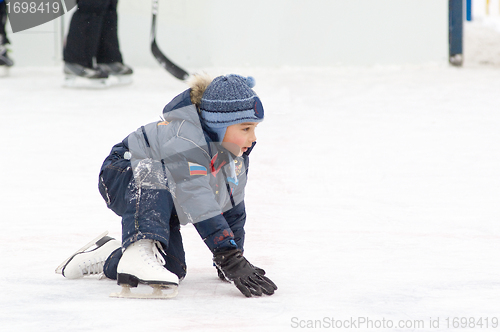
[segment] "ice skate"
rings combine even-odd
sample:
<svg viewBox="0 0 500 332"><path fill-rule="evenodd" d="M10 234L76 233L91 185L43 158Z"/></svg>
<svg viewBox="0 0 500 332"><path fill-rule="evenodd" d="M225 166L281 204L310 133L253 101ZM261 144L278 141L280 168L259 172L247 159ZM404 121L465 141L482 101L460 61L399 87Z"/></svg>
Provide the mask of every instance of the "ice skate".
<svg viewBox="0 0 500 332"><path fill-rule="evenodd" d="M8 57L7 50L5 44L0 44L0 77L4 77L9 75L9 68L13 66L13 61Z"/></svg>
<svg viewBox="0 0 500 332"><path fill-rule="evenodd" d="M109 78L109 85L124 85L132 83L132 77L133 71L130 67L119 62L115 62L113 63L104 63L98 64L102 71L108 74Z"/></svg>
<svg viewBox="0 0 500 332"><path fill-rule="evenodd" d="M164 266L165 262L157 247L161 245L158 241L143 239L132 244L125 250L121 259L118 265L117 283L123 287L121 293L112 293L110 297L129 298L164 299L171 298L177 296L179 279L176 275L169 271ZM153 293L132 293L130 289L138 286L139 283L153 287ZM164 293L163 289L171 289L171 293Z"/></svg>
<svg viewBox="0 0 500 332"><path fill-rule="evenodd" d="M69 279L74 279L81 278L85 276L96 275L102 273L104 264L106 260L112 252L121 247L121 242L107 236L108 231L106 231L85 245L64 261L57 267L55 272L60 274ZM93 246L96 246L92 250L86 251L88 249Z"/></svg>
<svg viewBox="0 0 500 332"><path fill-rule="evenodd" d="M99 67L95 68L89 68L82 66L78 64L70 63L65 63L64 68L65 79L63 84L65 87L76 88L96 88L94 89L105 88L110 86L108 74Z"/></svg>

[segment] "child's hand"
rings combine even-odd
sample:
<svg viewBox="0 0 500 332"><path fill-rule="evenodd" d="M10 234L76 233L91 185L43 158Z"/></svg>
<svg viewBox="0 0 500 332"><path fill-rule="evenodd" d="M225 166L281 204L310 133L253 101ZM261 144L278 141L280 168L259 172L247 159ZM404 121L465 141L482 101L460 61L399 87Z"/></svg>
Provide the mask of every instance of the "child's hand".
<svg viewBox="0 0 500 332"><path fill-rule="evenodd" d="M215 254L213 259L216 265L223 273L227 279L233 281L236 287L247 297L251 297L252 295L261 296L263 293L271 296L278 287L268 278L264 276L264 270L255 267L244 258L240 250L235 249Z"/></svg>

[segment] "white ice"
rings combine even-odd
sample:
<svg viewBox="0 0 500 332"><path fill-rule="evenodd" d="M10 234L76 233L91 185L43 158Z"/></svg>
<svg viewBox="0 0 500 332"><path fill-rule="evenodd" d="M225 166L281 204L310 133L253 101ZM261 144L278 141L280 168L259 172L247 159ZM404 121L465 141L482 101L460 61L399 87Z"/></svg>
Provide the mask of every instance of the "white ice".
<svg viewBox="0 0 500 332"><path fill-rule="evenodd" d="M358 330L376 330L380 324L393 324L391 330L443 331L452 329L453 318L473 318L491 326L500 314L500 68L491 61L488 65L470 56L463 68L436 65L357 68L286 68L274 69L242 68L236 72L256 77L256 90L265 104L266 120L258 128L258 144L251 157L250 176L246 200L248 209L246 255L253 264L263 268L280 289L273 296L247 299L233 286L219 281L211 262L211 255L191 225L183 228L189 272L174 300L129 300L109 298L109 294L120 290L114 281L91 278L71 281L53 273L59 262L105 229L120 239L120 219L106 207L96 188L99 167L113 145L141 125L158 119L164 105L187 87L160 68L136 68L133 85L103 90L74 90L62 88L62 68L12 68L10 77L0 79L1 203L0 262L0 331L281 331L327 329L332 320L365 322ZM219 68L206 70L213 75L226 70ZM400 321L409 328L397 328Z"/></svg>

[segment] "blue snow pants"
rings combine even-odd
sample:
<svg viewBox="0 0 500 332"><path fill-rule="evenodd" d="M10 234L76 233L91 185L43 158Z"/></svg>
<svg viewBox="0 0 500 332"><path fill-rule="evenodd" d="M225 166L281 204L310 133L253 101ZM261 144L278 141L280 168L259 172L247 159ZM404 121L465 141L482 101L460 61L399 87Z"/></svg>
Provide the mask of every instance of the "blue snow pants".
<svg viewBox="0 0 500 332"><path fill-rule="evenodd" d="M185 277L187 269L179 222L171 195L168 190L148 189L140 189L135 186L133 172L130 161L123 157L128 150L125 142L121 142L113 147L110 154L105 160L102 166L99 177L99 190L108 207L118 215L122 217L122 247L125 248L134 242L143 239L157 240L162 244L165 254L162 253L166 262L165 267L181 279ZM111 254L104 266L104 273L108 278L117 279L117 266L122 254L121 248Z"/></svg>

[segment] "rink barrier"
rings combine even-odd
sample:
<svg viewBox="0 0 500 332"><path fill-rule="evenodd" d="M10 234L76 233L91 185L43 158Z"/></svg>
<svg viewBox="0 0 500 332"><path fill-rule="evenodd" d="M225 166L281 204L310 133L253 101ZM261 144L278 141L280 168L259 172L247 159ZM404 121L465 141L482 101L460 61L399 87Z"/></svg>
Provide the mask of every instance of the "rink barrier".
<svg viewBox="0 0 500 332"><path fill-rule="evenodd" d="M467 21L472 21L472 0L466 0L466 17ZM485 0L485 12L486 16L489 16L491 13L491 6L492 2L489 0ZM499 11L498 13L500 16L500 0L499 0L499 4L498 7Z"/></svg>

